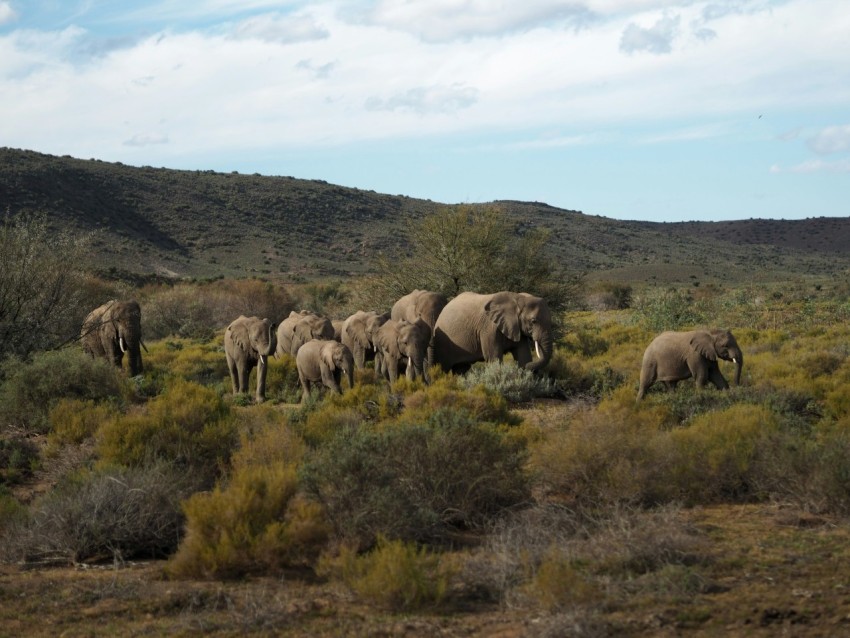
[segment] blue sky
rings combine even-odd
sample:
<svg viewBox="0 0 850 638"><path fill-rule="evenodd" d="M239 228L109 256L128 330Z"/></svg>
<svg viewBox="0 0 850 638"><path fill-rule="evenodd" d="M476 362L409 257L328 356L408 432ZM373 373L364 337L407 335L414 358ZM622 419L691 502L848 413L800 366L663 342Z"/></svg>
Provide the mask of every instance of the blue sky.
<svg viewBox="0 0 850 638"><path fill-rule="evenodd" d="M0 146L159 167L292 176L449 203L485 202L500 199L536 201L605 217L665 221L850 216L850 11L846 0L329 0L320 2L251 0L121 0L0 0Z"/></svg>

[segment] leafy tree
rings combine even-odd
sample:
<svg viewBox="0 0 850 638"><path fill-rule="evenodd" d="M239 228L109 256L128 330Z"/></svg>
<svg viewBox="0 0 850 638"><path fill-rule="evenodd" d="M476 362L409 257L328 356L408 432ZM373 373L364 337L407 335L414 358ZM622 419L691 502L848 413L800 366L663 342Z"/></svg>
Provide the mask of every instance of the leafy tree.
<svg viewBox="0 0 850 638"><path fill-rule="evenodd" d="M0 225L0 359L12 355L25 358L35 350L56 347L74 336L78 331L85 312L81 308L83 293L83 276L82 265L89 243L88 238L50 230L43 215L11 217L7 216Z"/></svg>
<svg viewBox="0 0 850 638"><path fill-rule="evenodd" d="M377 274L364 280L353 293L360 307L373 309L388 308L395 300L416 288L440 292L451 298L464 291L487 293L510 290L527 292L545 297L551 307L558 309L570 306L580 289L580 278L563 272L547 247L551 232L541 228L522 229L500 208L460 206L445 208L423 219L412 228L408 239L409 251L407 255L380 256L375 265Z"/></svg>

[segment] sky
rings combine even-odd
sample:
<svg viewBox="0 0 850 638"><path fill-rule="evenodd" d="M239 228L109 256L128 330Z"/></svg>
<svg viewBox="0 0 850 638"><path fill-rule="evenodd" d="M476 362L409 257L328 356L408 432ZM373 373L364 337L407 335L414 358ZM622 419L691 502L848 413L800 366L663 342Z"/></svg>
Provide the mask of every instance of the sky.
<svg viewBox="0 0 850 638"><path fill-rule="evenodd" d="M850 5L844 0L194 0L0 0L0 146L142 166L292 176L450 204L513 200L533 201L615 219L669 221L850 216Z"/></svg>

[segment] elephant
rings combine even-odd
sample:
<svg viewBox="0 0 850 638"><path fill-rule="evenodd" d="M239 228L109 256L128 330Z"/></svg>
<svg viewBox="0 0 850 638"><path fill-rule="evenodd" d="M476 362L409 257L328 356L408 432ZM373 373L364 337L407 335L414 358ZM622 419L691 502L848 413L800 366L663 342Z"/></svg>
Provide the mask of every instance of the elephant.
<svg viewBox="0 0 850 638"><path fill-rule="evenodd" d="M669 389L674 389L679 381L693 377L697 386L703 388L710 381L717 389L727 389L729 385L719 369L718 358L736 363L735 384L739 386L743 362L743 355L732 333L728 330L714 329L683 332L666 331L655 337L645 351L642 362L637 400L641 400L650 386L659 380Z"/></svg>
<svg viewBox="0 0 850 638"><path fill-rule="evenodd" d="M261 319L255 316L249 317L242 315L231 323L224 332L224 347L234 395L240 393L247 393L250 374L253 367L257 365L256 403L262 403L265 399L266 380L268 365L268 357L276 351L276 325L267 318Z"/></svg>
<svg viewBox="0 0 850 638"><path fill-rule="evenodd" d="M332 391L341 394L340 382L343 374L348 378L349 388L353 388L354 360L352 352L347 346L334 340L312 340L302 346L296 355L296 362L299 378L303 389L302 402L307 400L312 385L320 382Z"/></svg>
<svg viewBox="0 0 850 638"><path fill-rule="evenodd" d="M338 319L332 319L332 325L334 330L334 334L333 339L341 343L342 341L342 331L344 320Z"/></svg>
<svg viewBox="0 0 850 638"><path fill-rule="evenodd" d="M380 314L373 311L359 311L347 318L343 324L341 342L349 348L353 354L356 368L363 369L367 360L374 360L376 353L373 341L374 335L377 331L390 317L389 313ZM376 367L380 366L378 361Z"/></svg>
<svg viewBox="0 0 850 638"><path fill-rule="evenodd" d="M391 319L397 321L404 320L413 323L420 319L426 323L431 333L432 341L428 343L427 356L427 363L429 367L434 364L433 336L437 318L448 302L447 298L439 293L417 289L399 299L393 306L391 310Z"/></svg>
<svg viewBox="0 0 850 638"><path fill-rule="evenodd" d="M122 362L125 351L129 354L129 372L132 377L142 373L143 367L141 348L147 349L141 339L141 312L139 304L134 300L123 301L111 300L90 312L84 320L81 331L81 343L83 350L93 357L102 357L112 361L118 368L122 367Z"/></svg>
<svg viewBox="0 0 850 638"><path fill-rule="evenodd" d="M510 351L519 366L535 372L547 365L553 353L554 340L551 315L546 301L542 298L526 293L504 291L492 294L480 294L472 292L463 292L449 302L440 313L435 326L433 339L435 360L445 371L464 372L476 361L501 361L504 355ZM531 341L538 358L533 362Z"/></svg>
<svg viewBox="0 0 850 638"><path fill-rule="evenodd" d="M277 328L277 346L275 355L279 356L285 353L295 356L299 348L308 341L314 339L324 340L333 338L334 330L331 320L311 312L302 310L298 312L292 311L287 319L283 320Z"/></svg>
<svg viewBox="0 0 850 638"><path fill-rule="evenodd" d="M406 362L406 376L412 380L418 377L428 382L426 360L428 347L431 341L431 330L426 321L420 318L413 322L402 320L398 321L391 319L384 323L377 332L375 336L375 345L380 354L380 373L392 383L397 381L400 365Z"/></svg>

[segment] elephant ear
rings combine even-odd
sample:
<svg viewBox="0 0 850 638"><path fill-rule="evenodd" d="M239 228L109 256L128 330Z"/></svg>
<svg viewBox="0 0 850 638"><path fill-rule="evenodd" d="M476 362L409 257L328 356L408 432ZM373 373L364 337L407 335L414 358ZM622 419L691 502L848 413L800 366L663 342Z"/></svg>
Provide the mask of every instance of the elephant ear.
<svg viewBox="0 0 850 638"><path fill-rule="evenodd" d="M347 333L353 342L364 348L367 348L371 346L365 331L365 324L359 320L358 322L349 324L346 329Z"/></svg>
<svg viewBox="0 0 850 638"><path fill-rule="evenodd" d="M515 299L513 295L509 293L497 293L492 299L485 304L484 309L485 314L510 341L519 341L521 336L521 332L518 307Z"/></svg>
<svg viewBox="0 0 850 638"><path fill-rule="evenodd" d="M321 348L320 355L320 362L325 366L331 370L335 369L334 354L334 348L333 344L327 344Z"/></svg>
<svg viewBox="0 0 850 638"><path fill-rule="evenodd" d="M717 361L717 352L715 348L714 338L708 332L696 332L690 341L690 345L694 350L707 359L713 361Z"/></svg>
<svg viewBox="0 0 850 638"><path fill-rule="evenodd" d="M247 351L251 349L250 344L250 340L246 324L240 320L245 318L240 316L240 319L232 323L227 329L230 331L232 343L242 350Z"/></svg>

